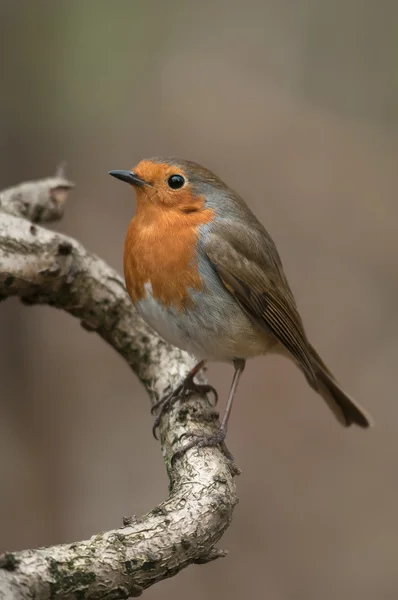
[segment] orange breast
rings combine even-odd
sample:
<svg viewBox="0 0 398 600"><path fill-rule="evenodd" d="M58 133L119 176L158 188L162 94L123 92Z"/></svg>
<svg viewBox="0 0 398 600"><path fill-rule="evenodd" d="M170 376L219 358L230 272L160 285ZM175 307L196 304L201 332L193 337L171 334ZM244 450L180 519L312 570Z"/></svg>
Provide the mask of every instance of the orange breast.
<svg viewBox="0 0 398 600"><path fill-rule="evenodd" d="M190 303L189 289L200 291L202 287L201 279L198 271L197 246L200 225L210 222L214 217L213 211L209 209L204 209L187 214L180 213L171 209L164 209L147 201L144 206L137 206L137 213L131 222L127 233L124 250L124 271L127 289L134 303L140 300L146 295L145 284L150 282L152 289L152 295L164 305L181 310Z"/></svg>

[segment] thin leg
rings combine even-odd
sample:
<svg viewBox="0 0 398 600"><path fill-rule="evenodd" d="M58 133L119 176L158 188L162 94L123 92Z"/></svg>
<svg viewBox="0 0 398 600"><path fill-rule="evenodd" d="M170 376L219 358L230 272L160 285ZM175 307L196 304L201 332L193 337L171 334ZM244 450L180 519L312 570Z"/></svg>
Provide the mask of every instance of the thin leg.
<svg viewBox="0 0 398 600"><path fill-rule="evenodd" d="M241 359L235 359L234 362L235 371L224 414L222 420L219 430L215 434L203 437L192 434L189 436L197 438L187 444L180 450L175 453L172 458L172 464L177 459L184 455L186 451L194 447L200 448L218 445L224 442L227 432L229 419L232 411L233 402L240 378L245 368L245 360ZM226 453L227 457L234 460L227 450Z"/></svg>
<svg viewBox="0 0 398 600"><path fill-rule="evenodd" d="M235 359L234 361L235 371L232 383L225 410L220 427L219 432L223 432L225 438L227 431L229 418L232 411L233 402L240 378L244 370L245 366L245 361L242 359Z"/></svg>
<svg viewBox="0 0 398 600"><path fill-rule="evenodd" d="M212 392L214 395L214 401L216 405L218 400L218 396L217 392L213 386L205 384L198 384L194 382L194 378L204 366L207 360L202 360L194 366L184 379L175 389L155 403L151 410L152 414L160 407L160 411L155 420L153 426L153 436L157 439L156 431L163 416L179 398L183 399L191 392L202 395Z"/></svg>

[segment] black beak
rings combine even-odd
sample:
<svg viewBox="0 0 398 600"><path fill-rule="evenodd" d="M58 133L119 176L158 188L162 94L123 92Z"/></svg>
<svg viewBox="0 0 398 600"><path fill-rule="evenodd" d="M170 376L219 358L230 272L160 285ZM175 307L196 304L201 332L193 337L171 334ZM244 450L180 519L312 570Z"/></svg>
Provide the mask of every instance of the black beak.
<svg viewBox="0 0 398 600"><path fill-rule="evenodd" d="M141 187L145 185L152 185L147 182L139 178L135 173L125 170L113 170L108 172L110 175L127 183L137 186Z"/></svg>

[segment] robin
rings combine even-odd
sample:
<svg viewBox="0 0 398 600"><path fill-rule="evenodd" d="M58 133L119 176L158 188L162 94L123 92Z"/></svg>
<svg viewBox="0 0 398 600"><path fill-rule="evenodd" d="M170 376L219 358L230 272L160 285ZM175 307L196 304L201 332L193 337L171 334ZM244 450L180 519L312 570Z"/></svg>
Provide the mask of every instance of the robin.
<svg viewBox="0 0 398 600"><path fill-rule="evenodd" d="M176 389L156 404L161 410L154 427L158 426L162 415L176 399L192 391L207 392L214 388L195 384L194 377L208 361L232 361L235 371L220 428L216 434L191 441L183 449L216 445L224 442L234 397L247 359L270 352L281 354L291 359L300 368L311 387L321 395L339 422L347 427L353 424L366 429L372 424L369 415L347 395L309 342L276 247L270 236L240 196L211 171L193 162L175 158L153 158L143 160L132 170L112 170L110 174L134 187L137 201L136 214L129 225L124 248L124 273L128 292L139 314L165 340L198 358L198 363Z"/></svg>

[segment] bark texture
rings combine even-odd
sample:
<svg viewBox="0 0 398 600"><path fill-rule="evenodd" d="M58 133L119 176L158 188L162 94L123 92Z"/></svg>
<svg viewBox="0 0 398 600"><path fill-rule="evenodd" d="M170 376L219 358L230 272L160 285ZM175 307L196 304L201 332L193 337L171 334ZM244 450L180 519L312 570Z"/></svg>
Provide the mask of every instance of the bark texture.
<svg viewBox="0 0 398 600"><path fill-rule="evenodd" d="M8 553L0 556L0 600L93 599L119 600L140 595L144 589L194 563L203 563L226 555L225 551L216 549L215 545L231 522L233 509L237 501L233 468L219 448L193 449L172 465L171 457L184 441L183 437L191 432L206 434L218 426L218 420L207 398L193 396L187 401L179 401L162 421L160 429L160 443L170 481L169 498L141 518L126 518L120 528L95 535L88 540L45 548ZM48 230L33 223L53 221L61 217L68 192L73 186L59 171L56 176L23 184L0 193L0 301L16 295L26 304L47 304L65 310L78 319L86 330L95 331L124 358L146 388L152 403L177 384L193 365L193 359L183 352L168 345L150 330L136 313L129 299L122 278L102 260L88 251L74 239Z"/></svg>

